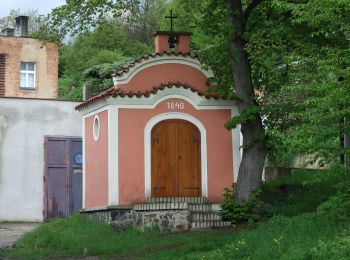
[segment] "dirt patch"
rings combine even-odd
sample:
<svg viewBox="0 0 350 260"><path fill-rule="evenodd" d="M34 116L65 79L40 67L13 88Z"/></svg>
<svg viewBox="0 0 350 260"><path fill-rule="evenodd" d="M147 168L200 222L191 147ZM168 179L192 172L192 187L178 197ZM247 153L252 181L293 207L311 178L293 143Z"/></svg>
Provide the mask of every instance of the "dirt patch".
<svg viewBox="0 0 350 260"><path fill-rule="evenodd" d="M17 240L25 233L30 231L37 227L41 223L0 223L0 248L10 247L14 245Z"/></svg>

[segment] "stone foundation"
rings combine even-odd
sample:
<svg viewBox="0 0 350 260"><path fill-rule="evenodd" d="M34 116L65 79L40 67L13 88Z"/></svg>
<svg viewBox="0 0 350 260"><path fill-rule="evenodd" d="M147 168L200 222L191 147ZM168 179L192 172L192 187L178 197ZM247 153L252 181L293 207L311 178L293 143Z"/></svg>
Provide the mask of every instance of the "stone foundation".
<svg viewBox="0 0 350 260"><path fill-rule="evenodd" d="M190 229L191 225L191 220L190 211L185 209L183 210L170 210L148 211L136 211L132 209L99 209L95 210L88 210L80 212L85 215L91 219L95 219L99 221L107 223L119 229L125 229L129 227L133 227L142 229L147 228L159 228L160 230L181 231Z"/></svg>
<svg viewBox="0 0 350 260"><path fill-rule="evenodd" d="M161 230L176 231L181 231L193 229L222 228L232 227L231 223L221 219L219 212L221 208L220 204L210 204L207 198L199 197L164 197L160 198L147 198L145 203L130 205L132 206L114 206L103 208L83 209L81 213L91 218L107 223L117 228L122 229L130 227L139 228L143 230L145 228L157 228Z"/></svg>
<svg viewBox="0 0 350 260"><path fill-rule="evenodd" d="M190 229L190 225L191 221L190 212L189 210L166 210L162 211L149 211L137 212L136 214L140 219L141 227L150 227L148 228L156 227L160 229L164 229L171 230L181 231Z"/></svg>

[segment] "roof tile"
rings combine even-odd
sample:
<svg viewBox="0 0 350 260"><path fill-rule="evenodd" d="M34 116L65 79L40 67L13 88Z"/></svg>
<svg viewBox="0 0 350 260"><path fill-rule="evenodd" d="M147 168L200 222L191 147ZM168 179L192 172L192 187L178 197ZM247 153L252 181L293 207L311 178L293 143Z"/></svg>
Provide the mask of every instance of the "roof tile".
<svg viewBox="0 0 350 260"><path fill-rule="evenodd" d="M170 82L166 84L161 84L158 86L152 88L152 90L147 90L142 92L140 91L136 92L132 91L125 91L122 89L116 86L114 86L106 90L84 102L75 107L75 109L79 109L88 105L100 99L106 98L110 96L114 97L126 97L126 96L130 98L135 97L139 98L146 97L146 98L150 96L151 94L155 94L159 91L161 91L167 88L174 88L172 87L179 88L188 89L202 97L204 96L205 98L209 99L213 98L215 99L226 98L224 97L220 97L219 95L211 94L204 93L194 88L189 85L178 82Z"/></svg>
<svg viewBox="0 0 350 260"><path fill-rule="evenodd" d="M130 63L117 72L113 73L112 76L121 76L125 73L126 73L133 67L138 63L139 63L150 58L161 57L166 55L167 56L177 56L190 57L198 59L199 58L195 55L191 55L190 53L186 54L181 52L164 52L160 53L146 54L145 55L133 61L129 62Z"/></svg>

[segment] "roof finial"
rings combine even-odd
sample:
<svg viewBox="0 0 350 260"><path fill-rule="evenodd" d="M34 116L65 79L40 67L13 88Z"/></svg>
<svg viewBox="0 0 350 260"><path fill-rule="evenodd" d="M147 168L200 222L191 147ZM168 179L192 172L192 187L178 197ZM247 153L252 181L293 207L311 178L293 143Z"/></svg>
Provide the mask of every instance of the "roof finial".
<svg viewBox="0 0 350 260"><path fill-rule="evenodd" d="M177 16L173 16L173 10L170 10L170 16L165 16L166 19L170 19L170 32L173 32L173 19L179 18Z"/></svg>

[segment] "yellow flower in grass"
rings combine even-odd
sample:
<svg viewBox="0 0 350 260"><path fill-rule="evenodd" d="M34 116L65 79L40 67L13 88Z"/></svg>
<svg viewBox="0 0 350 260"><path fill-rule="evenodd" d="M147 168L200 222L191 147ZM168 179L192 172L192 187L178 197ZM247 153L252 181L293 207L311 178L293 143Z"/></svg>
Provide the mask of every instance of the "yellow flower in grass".
<svg viewBox="0 0 350 260"><path fill-rule="evenodd" d="M238 245L245 245L246 243L244 239L242 237L242 239L238 241Z"/></svg>
<svg viewBox="0 0 350 260"><path fill-rule="evenodd" d="M280 236L280 238L274 238L273 241L275 244L279 245L281 241L283 238L283 236Z"/></svg>

